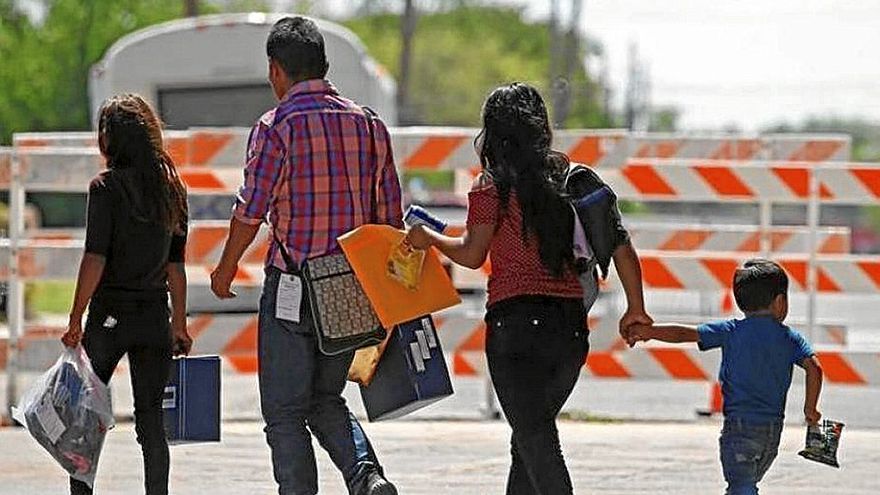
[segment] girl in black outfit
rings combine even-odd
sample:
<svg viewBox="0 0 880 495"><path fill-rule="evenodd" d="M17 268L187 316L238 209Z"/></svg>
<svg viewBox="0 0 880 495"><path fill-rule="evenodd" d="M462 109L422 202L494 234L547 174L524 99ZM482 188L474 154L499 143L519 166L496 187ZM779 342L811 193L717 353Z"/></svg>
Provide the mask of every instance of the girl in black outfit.
<svg viewBox="0 0 880 495"><path fill-rule="evenodd" d="M99 147L108 167L90 182L85 250L79 271L74 300L67 331L62 338L65 345L75 347L81 340L96 373L105 383L109 381L119 360L128 354L134 396L136 432L144 457L146 494L163 495L168 493L169 454L163 426L162 397L168 377L171 355L188 353L191 343L186 328L186 280L184 264L187 224L186 191L162 142L161 124L154 111L140 96L128 94L111 98L101 108L99 120ZM70 478L71 494L93 493L87 485ZM87 305L89 310L83 335L82 317Z"/></svg>

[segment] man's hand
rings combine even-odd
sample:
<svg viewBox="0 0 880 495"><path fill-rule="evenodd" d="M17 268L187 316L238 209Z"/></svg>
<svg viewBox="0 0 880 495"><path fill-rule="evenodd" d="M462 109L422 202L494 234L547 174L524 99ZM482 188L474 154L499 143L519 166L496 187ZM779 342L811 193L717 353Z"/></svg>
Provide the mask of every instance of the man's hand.
<svg viewBox="0 0 880 495"><path fill-rule="evenodd" d="M211 289L215 296L221 299L229 299L234 298L238 295L231 291L231 285L235 274L237 270L237 266L230 268L225 268L221 263L211 274Z"/></svg>
<svg viewBox="0 0 880 495"><path fill-rule="evenodd" d="M184 355L188 355L191 349L193 341L187 331L185 319L172 319L172 352L174 356Z"/></svg>
<svg viewBox="0 0 880 495"><path fill-rule="evenodd" d="M83 334L81 316L78 317L71 315L66 332L64 334L61 339L65 346L73 348L77 346L80 342Z"/></svg>
<svg viewBox="0 0 880 495"><path fill-rule="evenodd" d="M629 343L630 347L634 346L634 342L630 343L630 327L637 324L647 325L651 325L654 323L652 318L643 310L634 310L629 308L622 317L619 323L619 331L622 338Z"/></svg>
<svg viewBox="0 0 880 495"><path fill-rule="evenodd" d="M821 413L817 409L813 408L805 408L804 413L807 424L814 426L818 424L822 417Z"/></svg>

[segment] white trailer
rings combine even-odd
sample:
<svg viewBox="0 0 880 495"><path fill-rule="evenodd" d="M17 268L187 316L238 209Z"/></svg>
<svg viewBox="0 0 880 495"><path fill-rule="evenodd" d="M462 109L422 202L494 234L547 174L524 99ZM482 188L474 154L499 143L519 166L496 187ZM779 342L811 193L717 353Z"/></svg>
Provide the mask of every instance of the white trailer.
<svg viewBox="0 0 880 495"><path fill-rule="evenodd" d="M285 14L248 13L213 15L177 20L149 27L121 38L108 50L103 59L92 67L89 83L90 100L93 126L101 103L114 94L132 92L141 94L157 108L169 129L184 129L192 127L249 126L264 112L276 104L267 81L266 39L271 26ZM377 111L390 126L397 122L396 85L392 77L368 55L361 41L347 28L331 22L315 19L324 37L330 66L329 77L344 95Z"/></svg>

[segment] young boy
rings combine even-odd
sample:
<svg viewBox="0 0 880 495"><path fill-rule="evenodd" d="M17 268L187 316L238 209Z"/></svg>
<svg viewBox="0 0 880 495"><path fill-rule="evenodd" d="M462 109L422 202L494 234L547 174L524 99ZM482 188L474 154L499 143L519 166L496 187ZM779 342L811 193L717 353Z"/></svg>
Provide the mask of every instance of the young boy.
<svg viewBox="0 0 880 495"><path fill-rule="evenodd" d="M788 276L779 264L765 259L752 259L736 270L733 283L735 301L746 318L704 324L697 327L670 324L632 325L628 339L630 344L653 339L666 342L697 342L701 351L722 347L722 357L719 379L722 384L725 419L720 440L720 456L728 495L758 494L757 485L776 457L782 428L787 393L791 383L793 365L797 364L806 370L806 392L804 412L808 424L816 424L821 418L817 405L822 383L822 370L809 344L801 335L783 324L788 312Z"/></svg>

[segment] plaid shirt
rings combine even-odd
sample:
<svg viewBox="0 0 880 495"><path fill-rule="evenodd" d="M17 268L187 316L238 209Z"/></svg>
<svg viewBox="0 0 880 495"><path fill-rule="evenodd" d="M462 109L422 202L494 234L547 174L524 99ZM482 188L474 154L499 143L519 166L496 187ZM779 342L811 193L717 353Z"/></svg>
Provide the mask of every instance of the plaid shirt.
<svg viewBox="0 0 880 495"><path fill-rule="evenodd" d="M387 128L379 118L372 119L372 141L368 118L362 108L341 96L329 81L315 79L301 82L292 87L276 108L263 115L253 128L249 138L243 184L236 197L233 216L240 221L252 225L268 220L276 238L283 241L293 261L299 265L306 259L340 251L336 238L366 223L386 224L402 228L401 193ZM265 264L285 269L285 263L273 241Z"/></svg>

